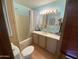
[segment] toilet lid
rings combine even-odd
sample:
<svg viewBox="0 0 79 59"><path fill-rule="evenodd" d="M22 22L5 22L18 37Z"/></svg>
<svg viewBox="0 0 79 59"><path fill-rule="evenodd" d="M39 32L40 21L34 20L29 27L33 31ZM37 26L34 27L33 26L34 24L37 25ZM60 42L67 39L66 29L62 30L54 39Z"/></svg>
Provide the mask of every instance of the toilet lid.
<svg viewBox="0 0 79 59"><path fill-rule="evenodd" d="M25 48L22 52L23 56L25 56L29 55L34 51L34 47L33 46L29 46Z"/></svg>

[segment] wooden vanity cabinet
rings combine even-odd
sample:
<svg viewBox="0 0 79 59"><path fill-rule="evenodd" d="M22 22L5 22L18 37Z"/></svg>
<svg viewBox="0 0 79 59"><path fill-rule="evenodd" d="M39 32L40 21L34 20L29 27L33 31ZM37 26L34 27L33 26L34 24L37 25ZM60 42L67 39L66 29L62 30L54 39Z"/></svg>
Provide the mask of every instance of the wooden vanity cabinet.
<svg viewBox="0 0 79 59"><path fill-rule="evenodd" d="M56 39L54 38L49 38L53 35L50 34L48 37L45 33L38 32L34 32L32 35L33 43L34 43L41 47L42 48L43 48L51 53L55 54L57 50L58 44L58 43L59 39L58 41L56 37ZM45 35L44 36L44 34L45 34ZM51 35L51 36L50 37L50 35Z"/></svg>

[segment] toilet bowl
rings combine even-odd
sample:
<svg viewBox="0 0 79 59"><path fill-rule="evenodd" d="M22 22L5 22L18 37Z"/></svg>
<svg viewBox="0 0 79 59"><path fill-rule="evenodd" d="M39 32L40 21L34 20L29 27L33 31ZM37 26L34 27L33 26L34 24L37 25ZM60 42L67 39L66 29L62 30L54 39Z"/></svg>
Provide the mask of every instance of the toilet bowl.
<svg viewBox="0 0 79 59"><path fill-rule="evenodd" d="M31 56L34 50L34 46L30 46L26 47L26 48L21 51L23 52L21 52L23 57L21 58L26 59L31 59Z"/></svg>

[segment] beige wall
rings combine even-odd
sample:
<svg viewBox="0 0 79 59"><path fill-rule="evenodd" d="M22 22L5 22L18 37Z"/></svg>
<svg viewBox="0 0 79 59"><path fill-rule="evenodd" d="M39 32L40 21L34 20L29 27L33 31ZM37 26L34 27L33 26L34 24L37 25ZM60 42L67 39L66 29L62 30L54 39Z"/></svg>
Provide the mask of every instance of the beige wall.
<svg viewBox="0 0 79 59"><path fill-rule="evenodd" d="M10 36L10 41L14 43L15 45L19 46L19 42L17 38L16 30L15 23L14 18L15 20L14 13L13 4L13 0L8 0L6 1L7 5L7 10L8 8L7 12L8 11L9 20L11 24L11 26L13 33L12 31L12 36Z"/></svg>
<svg viewBox="0 0 79 59"><path fill-rule="evenodd" d="M29 15L21 15L16 13L18 12L15 12L15 18L17 19L15 19L17 31L18 37L19 42L20 42L28 38L29 38L30 34L30 22Z"/></svg>

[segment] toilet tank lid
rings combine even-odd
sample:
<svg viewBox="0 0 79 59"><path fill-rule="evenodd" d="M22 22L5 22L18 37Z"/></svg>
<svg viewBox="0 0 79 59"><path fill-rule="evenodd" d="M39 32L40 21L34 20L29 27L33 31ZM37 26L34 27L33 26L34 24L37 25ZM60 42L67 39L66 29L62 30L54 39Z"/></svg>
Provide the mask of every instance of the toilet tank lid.
<svg viewBox="0 0 79 59"><path fill-rule="evenodd" d="M24 48L22 52L23 56L26 56L32 54L34 50L34 46L29 46L25 48L25 50Z"/></svg>

